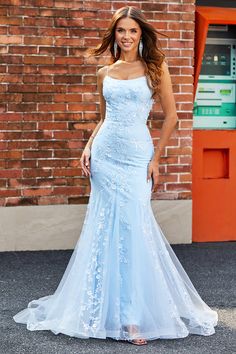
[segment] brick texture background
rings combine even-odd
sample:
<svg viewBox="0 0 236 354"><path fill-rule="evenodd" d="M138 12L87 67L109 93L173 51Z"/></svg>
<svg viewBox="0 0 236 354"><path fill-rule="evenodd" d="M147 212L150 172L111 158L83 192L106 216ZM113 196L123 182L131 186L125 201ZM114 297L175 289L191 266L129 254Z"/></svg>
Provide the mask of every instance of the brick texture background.
<svg viewBox="0 0 236 354"><path fill-rule="evenodd" d="M98 100L96 89L96 70L108 62L109 56L86 59L83 55L86 48L96 45L107 27L114 10L125 5L133 5L141 8L149 21L158 29L170 37L160 37L163 49L166 53L172 79L178 113L179 122L161 158L161 163L158 192L153 195L153 199L191 199L192 123L194 22L195 0L125 1L30 0L0 0L0 50L1 54L0 81L0 206L64 204L87 203L90 190L89 178L82 176L79 161L82 150L100 118ZM159 139L163 117L159 105L155 103L148 121L154 143Z"/></svg>

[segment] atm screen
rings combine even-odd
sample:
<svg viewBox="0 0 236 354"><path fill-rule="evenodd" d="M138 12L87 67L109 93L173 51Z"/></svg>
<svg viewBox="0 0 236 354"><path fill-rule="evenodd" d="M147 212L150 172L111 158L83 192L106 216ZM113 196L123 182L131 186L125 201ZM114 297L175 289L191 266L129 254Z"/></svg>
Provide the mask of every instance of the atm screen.
<svg viewBox="0 0 236 354"><path fill-rule="evenodd" d="M231 72L230 68L231 62L231 47L230 45L212 44L206 44L205 50L202 62L201 73L201 75L211 75L218 76L216 75L230 76Z"/></svg>

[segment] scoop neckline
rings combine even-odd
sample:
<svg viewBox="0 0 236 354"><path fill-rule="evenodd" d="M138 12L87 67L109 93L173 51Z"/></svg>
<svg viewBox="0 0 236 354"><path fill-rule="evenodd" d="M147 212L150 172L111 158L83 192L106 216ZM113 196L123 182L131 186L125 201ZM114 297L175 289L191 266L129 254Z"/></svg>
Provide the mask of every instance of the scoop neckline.
<svg viewBox="0 0 236 354"><path fill-rule="evenodd" d="M120 79L112 77L108 75L105 75L104 79L107 77L113 79L113 80L124 81L129 81L136 80L142 78L146 78L146 75L143 75L135 78L129 79Z"/></svg>

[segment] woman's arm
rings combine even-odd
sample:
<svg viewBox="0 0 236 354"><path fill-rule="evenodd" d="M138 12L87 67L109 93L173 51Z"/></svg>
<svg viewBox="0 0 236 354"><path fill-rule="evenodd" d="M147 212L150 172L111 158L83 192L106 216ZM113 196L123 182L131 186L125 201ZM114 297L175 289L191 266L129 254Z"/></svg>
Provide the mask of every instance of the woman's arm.
<svg viewBox="0 0 236 354"><path fill-rule="evenodd" d="M105 67L101 68L100 68L97 73L97 88L99 95L99 99L100 105L99 103L100 111L100 117L101 117L99 122L96 126L88 141L86 145L86 147L91 147L93 138L95 137L103 122L105 117L105 107L106 105L105 100L102 93L103 80L105 71Z"/></svg>
<svg viewBox="0 0 236 354"><path fill-rule="evenodd" d="M175 129L178 118L176 110L176 106L173 92L172 87L171 78L169 73L168 66L164 60L162 67L163 72L161 78L160 89L160 101L165 118L162 126L161 131L160 138L157 145L152 159L149 165L148 174L148 180L150 179L152 174L154 184L152 191L156 192L158 183L159 169L159 161L161 154L162 150L167 143L174 129Z"/></svg>
<svg viewBox="0 0 236 354"><path fill-rule="evenodd" d="M103 81L104 76L106 68L107 67L103 67L98 70L97 75L97 88L99 95L99 99L100 103L99 108L100 106L100 117L101 117L99 122L96 126L89 139L83 151L80 161L82 169L82 173L86 175L86 176L90 175L90 161L89 161L91 154L91 146L94 138L102 125L105 118L105 110L106 105L105 100L102 93Z"/></svg>
<svg viewBox="0 0 236 354"><path fill-rule="evenodd" d="M163 72L160 85L160 101L165 118L162 127L160 137L153 159L154 161L158 162L161 155L162 150L167 143L176 125L178 118L176 110L176 106L173 92L171 80L168 68L168 66L164 60L162 67Z"/></svg>

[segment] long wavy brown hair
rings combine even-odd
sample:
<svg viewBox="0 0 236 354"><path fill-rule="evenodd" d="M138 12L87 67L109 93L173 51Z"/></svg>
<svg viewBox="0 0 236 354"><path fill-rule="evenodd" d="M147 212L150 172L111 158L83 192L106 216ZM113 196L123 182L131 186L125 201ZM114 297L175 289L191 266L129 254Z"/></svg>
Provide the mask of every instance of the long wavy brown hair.
<svg viewBox="0 0 236 354"><path fill-rule="evenodd" d="M131 6L125 6L118 9L114 14L111 20L111 22L108 28L103 36L101 43L94 48L90 48L85 52L90 56L98 56L105 52L109 48L111 55L111 59L110 64L112 64L118 60L120 56L121 52L119 45L117 48L117 55L114 54L115 31L117 23L120 19L128 17L136 21L139 25L141 29L141 33L143 44L143 48L142 57L138 57L143 63L145 67L145 74L151 80L148 80L150 86L153 91L152 98L158 97L160 93L159 90L159 86L162 72L161 65L165 58L165 54L160 48L158 36L159 34L167 37L167 36L158 31L150 24L147 21L141 10L135 7Z"/></svg>

